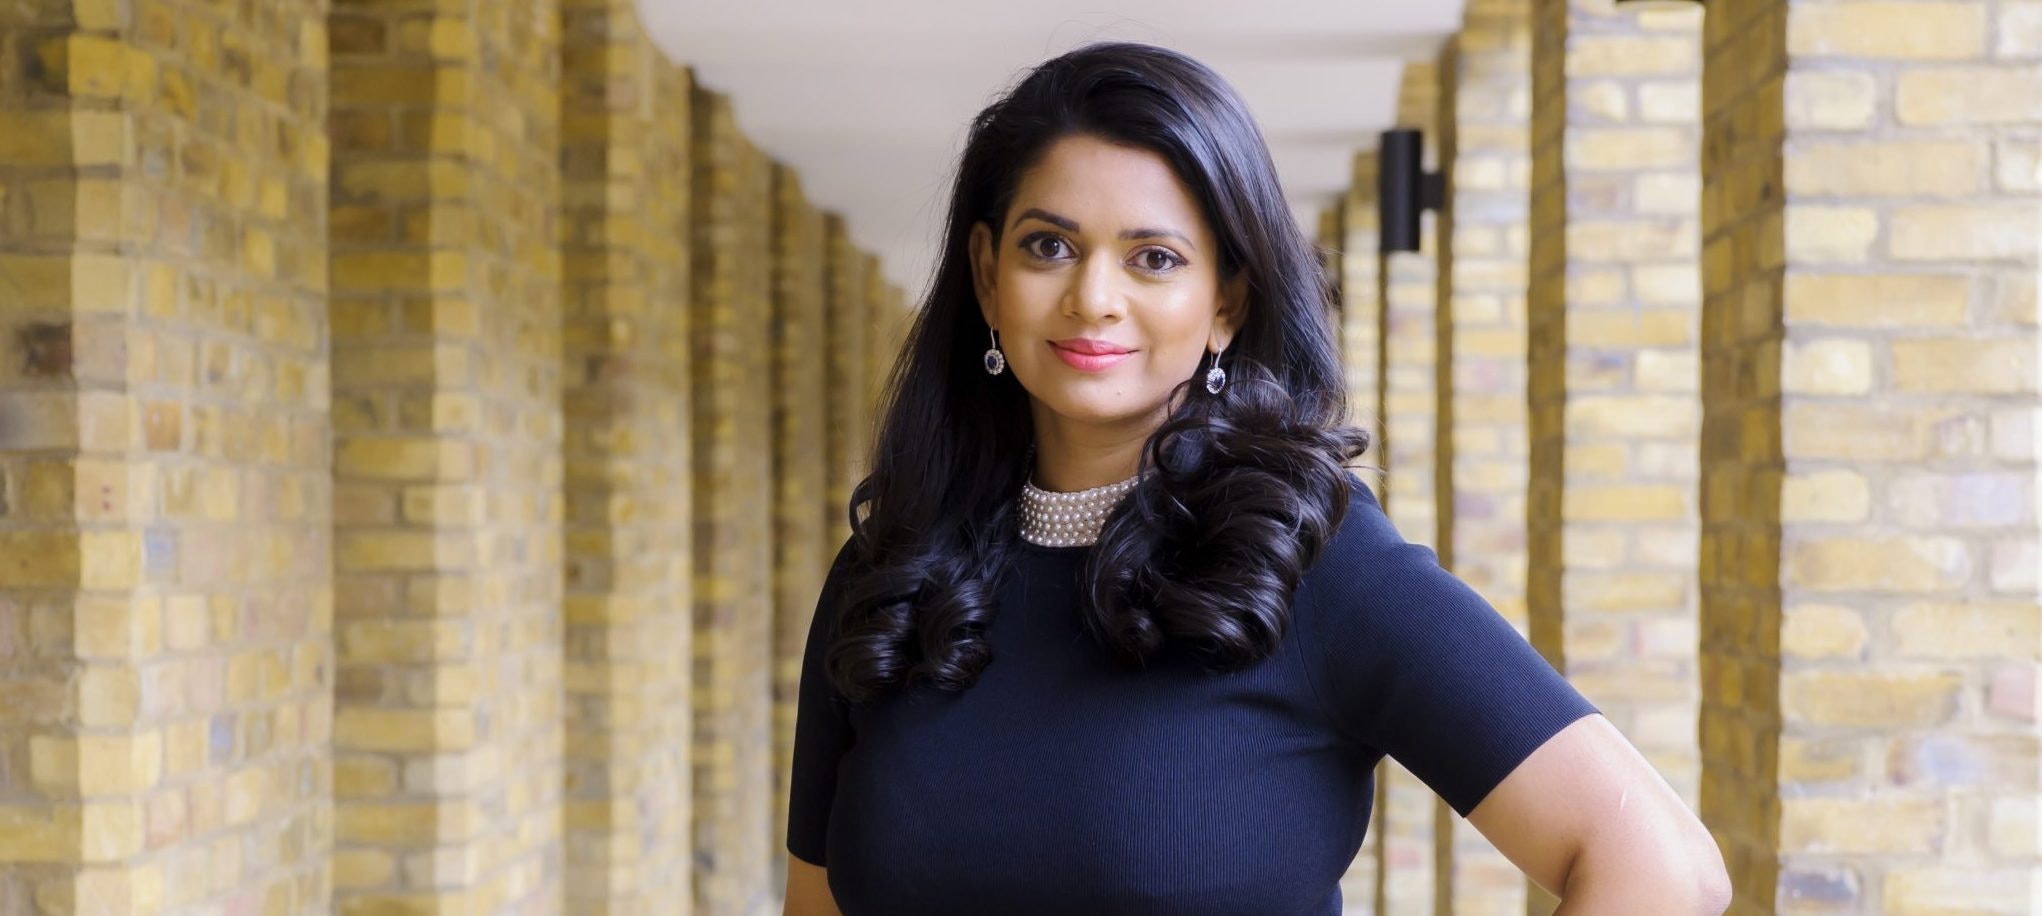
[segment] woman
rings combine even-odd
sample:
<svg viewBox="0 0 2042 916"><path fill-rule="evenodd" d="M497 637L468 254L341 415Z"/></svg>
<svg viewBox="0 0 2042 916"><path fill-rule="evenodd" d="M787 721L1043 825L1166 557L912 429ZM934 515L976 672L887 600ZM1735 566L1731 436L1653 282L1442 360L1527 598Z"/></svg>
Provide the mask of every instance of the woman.
<svg viewBox="0 0 2042 916"><path fill-rule="evenodd" d="M1237 95L1207 67L1158 47L1108 42L1045 62L975 120L961 161L936 280L893 374L871 474L852 496L853 535L832 565L808 640L800 683L787 841L789 914L1338 914L1338 880L1359 849L1371 805L1374 767L1386 753L1409 768L1572 913L1721 913L1728 883L1712 837L1629 743L1427 547L1405 543L1348 464L1368 446L1366 433L1343 425L1342 380L1328 322L1329 296L1309 245L1286 208L1265 144Z"/></svg>

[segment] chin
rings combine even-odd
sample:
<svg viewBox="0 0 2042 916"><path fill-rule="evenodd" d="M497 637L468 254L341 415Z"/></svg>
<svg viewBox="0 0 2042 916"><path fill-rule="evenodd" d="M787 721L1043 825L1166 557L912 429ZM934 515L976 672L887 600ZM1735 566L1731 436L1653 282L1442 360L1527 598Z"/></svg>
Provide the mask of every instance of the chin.
<svg viewBox="0 0 2042 916"><path fill-rule="evenodd" d="M1044 400L1044 406L1061 419L1070 422L1103 425L1114 425L1132 422L1151 415L1162 408L1162 404L1146 407L1122 397L1092 397L1084 393L1062 392L1057 396Z"/></svg>

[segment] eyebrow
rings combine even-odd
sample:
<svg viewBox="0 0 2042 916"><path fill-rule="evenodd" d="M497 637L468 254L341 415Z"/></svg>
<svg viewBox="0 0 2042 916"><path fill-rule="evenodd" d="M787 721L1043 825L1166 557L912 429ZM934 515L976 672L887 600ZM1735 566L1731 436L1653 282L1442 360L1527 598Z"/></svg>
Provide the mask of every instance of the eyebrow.
<svg viewBox="0 0 2042 916"><path fill-rule="evenodd" d="M1118 237L1123 240L1134 240L1148 238L1173 238L1181 241L1195 251L1196 247L1190 239L1181 233L1167 228L1145 227L1137 227L1122 231ZM1071 232L1080 232L1079 226L1076 222L1065 217L1037 208L1030 208L1019 214L1014 221L1013 226L1027 219L1035 218L1052 224Z"/></svg>

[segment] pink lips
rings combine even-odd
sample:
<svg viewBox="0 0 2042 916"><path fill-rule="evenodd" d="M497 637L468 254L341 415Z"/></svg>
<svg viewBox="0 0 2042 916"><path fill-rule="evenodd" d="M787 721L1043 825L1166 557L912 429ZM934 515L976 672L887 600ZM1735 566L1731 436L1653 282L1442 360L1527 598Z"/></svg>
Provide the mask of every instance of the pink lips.
<svg viewBox="0 0 2042 916"><path fill-rule="evenodd" d="M1055 354L1068 365L1081 371L1092 372L1102 371L1126 359L1133 351L1105 341L1083 338L1074 338L1049 342Z"/></svg>

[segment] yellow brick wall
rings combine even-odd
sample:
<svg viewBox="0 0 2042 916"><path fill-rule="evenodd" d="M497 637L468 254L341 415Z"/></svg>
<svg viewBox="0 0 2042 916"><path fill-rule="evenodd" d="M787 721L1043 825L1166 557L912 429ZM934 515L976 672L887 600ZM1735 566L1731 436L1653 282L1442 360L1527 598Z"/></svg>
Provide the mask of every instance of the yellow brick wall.
<svg viewBox="0 0 2042 916"><path fill-rule="evenodd" d="M1527 550L1526 597L1528 637L1553 666L1566 671L1565 644L1558 636L1560 616L1563 559L1559 515L1564 449L1563 420L1567 395L1565 302L1567 294L1566 201L1568 171L1563 166L1563 127L1566 121L1566 0L1533 0L1527 19L1533 45L1530 63L1529 143L1532 151L1529 184L1527 275ZM1527 914L1551 914L1559 899L1527 880Z"/></svg>
<svg viewBox="0 0 2042 916"><path fill-rule="evenodd" d="M1438 546L1439 410L1436 312L1439 232L1434 213L1421 218L1421 251L1386 255L1383 264L1383 453L1377 457L1386 469L1382 502L1394 525L1410 542ZM1385 757L1376 776L1382 789L1371 830L1378 834L1379 913L1431 911L1435 901L1438 801L1435 794L1397 762ZM1427 139L1426 164L1436 170L1438 78L1434 61L1409 62L1400 85L1399 124L1424 130Z"/></svg>
<svg viewBox="0 0 2042 916"><path fill-rule="evenodd" d="M1430 537L1443 569L1455 569L1457 484L1455 470L1459 448L1460 425L1456 417L1463 387L1455 377L1462 365L1455 351L1457 332L1452 304L1455 286L1456 201L1450 184L1457 156L1458 105L1461 100L1459 35L1449 38L1433 61L1433 107L1425 140L1429 168L1442 175L1442 198L1429 233L1433 288L1431 296L1433 375L1430 394L1435 411L1431 430L1433 477L1431 481L1434 529ZM1436 796L1432 798L1431 908L1434 913L1454 913L1456 880L1461 874L1457 853L1462 844L1454 813Z"/></svg>
<svg viewBox="0 0 2042 916"><path fill-rule="evenodd" d="M866 254L858 273L862 280L867 312L871 316L869 326L870 334L867 340L867 403L872 405L875 412L881 408L878 403L889 375L893 371L911 321L902 293L887 280L876 257ZM867 428L868 443L874 431Z"/></svg>
<svg viewBox="0 0 2042 916"><path fill-rule="evenodd" d="M1381 446L1381 362L1382 310L1376 156L1372 151L1354 156L1351 185L1341 199L1340 241L1336 266L1340 273L1339 339L1342 350L1349 414L1346 422L1370 430L1372 444L1353 470L1374 493L1382 493L1381 458L1377 451ZM1340 881L1346 913L1355 916L1374 913L1378 876L1376 831L1372 828L1364 836L1362 847Z"/></svg>
<svg viewBox="0 0 2042 916"><path fill-rule="evenodd" d="M331 622L324 331L327 91L323 21L317 3L276 2L261 21L239 22L202 3L39 2L0 9L0 333L9 353L0 363L0 912L26 914L225 911L285 914L326 906L332 811L327 800Z"/></svg>
<svg viewBox="0 0 2042 916"><path fill-rule="evenodd" d="M1315 243L1317 256L1326 281L1336 294L1340 293L1339 284L1342 279L1339 258L1340 249L1344 241L1343 217L1345 212L1341 206L1323 208L1318 214Z"/></svg>
<svg viewBox="0 0 2042 916"><path fill-rule="evenodd" d="M1442 167L1450 189L1441 228L1452 235L1443 247L1440 288L1442 351L1452 355L1442 412L1452 433L1442 445L1451 466L1450 540L1441 549L1456 571L1520 629L1524 628L1524 552L1525 301L1529 151L1525 118L1529 104L1528 0L1485 0L1470 5L1449 57L1454 73L1441 79L1456 90L1442 95L1453 100L1441 118Z"/></svg>
<svg viewBox="0 0 2042 916"><path fill-rule="evenodd" d="M1343 248L1340 255L1342 300L1340 334L1350 423L1370 431L1371 444L1355 471L1374 493L1382 493L1382 311L1380 234L1377 201L1378 166L1375 151L1355 154L1352 167L1352 185L1343 197Z"/></svg>
<svg viewBox="0 0 2042 916"><path fill-rule="evenodd" d="M2042 16L2033 4L1836 2L1731 5L1709 13L1704 106L1695 83L1704 58L1695 9L1616 15L1608 2L1537 3L1544 28L1535 51L1529 344L1531 623L1541 643L1702 813L1727 851L1742 912L2029 912L2042 889L2036 870L2037 461L2037 120L2031 70L2042 53ZM1377 861L1389 866L1375 907L1479 911L1459 880L1466 853L1439 834L1431 850L1444 875L1429 902L1412 893L1426 850L1399 819L1393 780L1380 794ZM1396 369L1416 358L1395 336L1397 256L1380 277L1392 331L1371 348L1350 311L1342 335L1353 378L1375 377L1390 406L1391 516L1411 518L1398 503L1403 451L1394 397L1420 387ZM1468 290L1459 269L1490 249L1463 243L1462 220L1444 219L1441 345L1454 355L1430 394L1458 407L1473 377L1455 309ZM1446 59L1464 66L1439 74L1457 129L1478 97L1465 64L1474 30L1463 29ZM1462 478L1434 477L1439 527L1455 534L1469 524ZM1457 430L1446 463L1460 469L1468 437L1457 410L1438 426ZM1466 134L1443 135L1450 170ZM1556 901L1534 891L1527 909L1546 913ZM1696 695L1708 702L1696 735Z"/></svg>
<svg viewBox="0 0 2042 916"><path fill-rule="evenodd" d="M1765 2L1705 18L1704 129L1709 148L1702 159L1704 257L1702 521L1700 564L1703 684L1701 812L1722 846L1735 888L1734 913L1772 912L1780 895L1780 781L1801 768L1781 756L1780 650L1764 651L1781 633L1781 490L1783 470L1780 390L1785 213L1780 200L1785 111L1785 6ZM1862 212L1804 207L1802 254L1811 255L1810 243L1833 249L1853 243ZM1806 875L1807 890L1849 909L1862 888L1854 875L1834 871ZM1859 775L1858 754L1840 746L1828 754L1846 777ZM1940 810L1932 823L1911 823L1925 839L1943 833ZM1832 223L1820 240L1808 234L1810 218ZM1834 629L1850 627L1856 615L1847 610ZM1875 85L1865 80L1868 122ZM1867 239L1852 258L1863 260ZM1734 122L1749 128L1726 133Z"/></svg>
<svg viewBox="0 0 2042 916"><path fill-rule="evenodd" d="M1602 3L1537 2L1539 87L1534 104L1537 166L1532 313L1538 332L1530 363L1536 379L1531 477L1539 489L1532 525L1539 580L1532 596L1534 641L1693 806L1699 777L1695 716L1698 699L1696 600L1699 298L1699 9L1630 12Z"/></svg>
<svg viewBox="0 0 2042 916"><path fill-rule="evenodd" d="M828 510L831 470L828 450L831 391L828 385L828 262L824 217L805 198L798 175L784 166L773 167L776 212L773 249L772 366L774 492L773 677L774 804L772 822L775 853L783 856L798 688L804 647L824 575L841 542L826 542L834 514Z"/></svg>
<svg viewBox="0 0 2042 916"><path fill-rule="evenodd" d="M698 87L692 105L695 210L692 327L693 480L695 489L694 802L695 904L704 916L750 916L767 908L771 866L780 852L773 848L773 590L773 363L768 319L772 313L772 165L737 129L729 99Z"/></svg>
<svg viewBox="0 0 2042 916"><path fill-rule="evenodd" d="M854 246L843 219L835 214L825 214L825 239L827 263L827 367L830 396L828 436L829 479L826 544L841 546L850 535L847 509L852 489L865 475L872 434L873 411L867 396L871 362L868 340L871 335L870 304L864 295L863 256Z"/></svg>
<svg viewBox="0 0 2042 916"><path fill-rule="evenodd" d="M1608 2L1536 0L1534 10L1534 177L1530 295L1532 404L1530 623L1534 642L1616 726L1692 806L1699 781L1696 587L1699 280L1698 200L1700 8L1621 11Z"/></svg>
<svg viewBox="0 0 2042 916"><path fill-rule="evenodd" d="M2037 197L2037 18L2032 4L1976 2L1765 3L1712 8L1705 25L1703 436L1702 539L1703 812L1728 851L1742 914L1818 907L1892 913L2020 911L2036 900L2036 545Z"/></svg>
<svg viewBox="0 0 2042 916"><path fill-rule="evenodd" d="M1439 375L1440 535L1441 562L1475 589L1521 632L1527 628L1526 603L1526 298L1530 80L1529 0L1478 0L1465 7L1462 28L1441 54L1438 128L1442 170L1448 190L1442 215L1437 329L1442 368ZM1523 912L1526 883L1521 872L1466 821L1442 806L1437 817L1442 830L1438 908L1445 913Z"/></svg>
<svg viewBox="0 0 2042 916"><path fill-rule="evenodd" d="M1437 214L1427 211L1420 220L1420 251L1386 254L1381 270L1384 284L1383 335L1386 357L1382 367L1386 389L1383 401L1386 477L1385 508L1407 539L1438 549L1437 481L1441 456L1437 440L1439 415L1437 307L1440 235ZM1402 124L1423 130L1426 138L1424 157L1426 170L1437 171L1437 66L1432 60L1408 64L1403 81Z"/></svg>
<svg viewBox="0 0 2042 916"><path fill-rule="evenodd" d="M338 911L550 911L561 906L562 467L557 16L552 5L478 5L429 13L345 0L333 8L333 345L337 690L335 695L336 899Z"/></svg>
<svg viewBox="0 0 2042 916"><path fill-rule="evenodd" d="M1344 221L1347 215L1347 208L1344 197L1319 211L1315 243L1317 256L1324 281L1331 292L1333 300L1326 317L1337 350L1344 354L1345 340L1345 313L1341 301L1346 295L1344 288L1346 270L1344 248L1347 241Z"/></svg>
<svg viewBox="0 0 2042 916"><path fill-rule="evenodd" d="M790 629L804 627L843 503L866 461L875 352L897 349L905 300L835 219L800 201L797 176L784 172L777 216L767 162L648 39L625 0L451 5L267 2L253 15L208 4L77 1L0 8L0 334L14 351L0 375L0 913L618 912L767 912L777 891L789 706L783 696L774 754L774 608L780 608L779 682L787 692ZM776 314L788 348L771 357ZM782 286L770 272L778 226Z"/></svg>
<svg viewBox="0 0 2042 916"><path fill-rule="evenodd" d="M567 0L562 11L563 254L566 595L564 624L566 912L669 915L686 912L691 892L692 829L690 667L684 664L692 643L689 327L690 74L657 51L627 0Z"/></svg>

